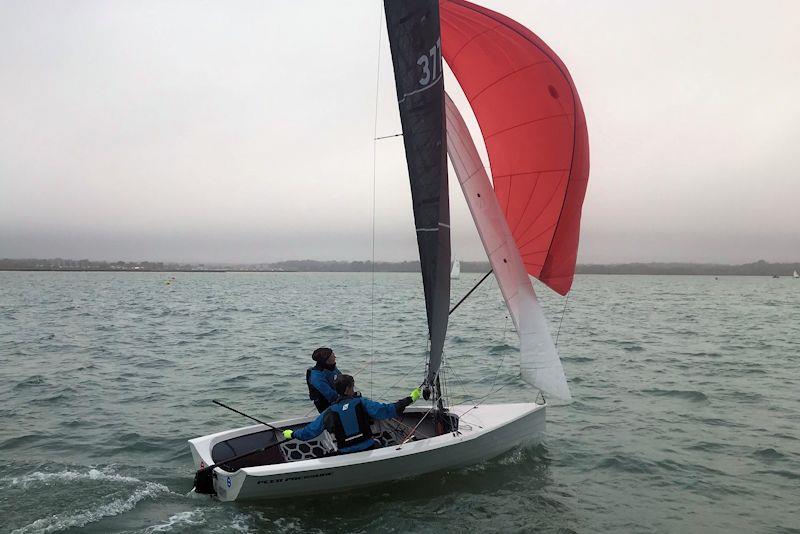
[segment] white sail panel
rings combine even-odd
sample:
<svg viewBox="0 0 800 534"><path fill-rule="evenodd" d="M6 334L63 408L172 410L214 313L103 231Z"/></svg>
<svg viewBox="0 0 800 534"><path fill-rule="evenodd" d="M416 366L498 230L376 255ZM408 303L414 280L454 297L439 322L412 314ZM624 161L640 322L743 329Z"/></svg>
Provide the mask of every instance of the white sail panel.
<svg viewBox="0 0 800 534"><path fill-rule="evenodd" d="M474 221L520 339L520 364L522 378L548 395L564 400L571 399L563 368L552 340L544 313L538 301L521 257L465 122L449 95L445 94L446 110L447 151L454 168Z"/></svg>

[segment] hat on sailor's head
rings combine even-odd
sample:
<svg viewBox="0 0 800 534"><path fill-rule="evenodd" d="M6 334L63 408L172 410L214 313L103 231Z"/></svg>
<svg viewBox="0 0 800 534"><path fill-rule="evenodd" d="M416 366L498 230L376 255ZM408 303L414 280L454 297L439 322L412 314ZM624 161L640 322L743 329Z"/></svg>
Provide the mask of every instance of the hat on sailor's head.
<svg viewBox="0 0 800 534"><path fill-rule="evenodd" d="M312 355L312 359L317 362L321 363L326 361L330 357L333 352L331 348L325 347L322 347L315 349Z"/></svg>

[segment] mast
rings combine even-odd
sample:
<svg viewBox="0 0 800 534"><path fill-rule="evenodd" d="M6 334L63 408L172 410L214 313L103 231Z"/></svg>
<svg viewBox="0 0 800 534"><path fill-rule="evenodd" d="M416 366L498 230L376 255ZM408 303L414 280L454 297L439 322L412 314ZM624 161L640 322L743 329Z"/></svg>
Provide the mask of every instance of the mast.
<svg viewBox="0 0 800 534"><path fill-rule="evenodd" d="M426 306L430 346L425 384L434 388L434 401L441 396L438 377L447 325L450 295L450 224L444 112L444 85L438 0L384 0L384 5L407 162Z"/></svg>

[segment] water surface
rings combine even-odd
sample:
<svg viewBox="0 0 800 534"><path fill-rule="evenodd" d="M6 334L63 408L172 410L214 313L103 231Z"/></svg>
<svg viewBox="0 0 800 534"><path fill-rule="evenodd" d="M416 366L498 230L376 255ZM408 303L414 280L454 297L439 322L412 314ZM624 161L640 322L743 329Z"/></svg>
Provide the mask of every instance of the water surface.
<svg viewBox="0 0 800 534"><path fill-rule="evenodd" d="M362 392L377 399L396 400L418 384L424 372L425 318L419 274L368 274L236 273L176 273L172 284L167 273L0 273L0 465L5 467L0 478L0 532L54 532L80 528L90 532L313 532L438 531L571 532L800 532L800 280L748 277L578 276L568 302L546 289L539 290L561 353L575 400L571 405L549 407L547 439L539 446L513 452L485 464L334 496L255 504L221 503L186 495L192 484L192 464L186 439L248 423L210 403L216 397L257 416L276 419L304 413L310 408L303 377L314 347L334 346L342 369L355 373ZM536 395L517 375L517 339L496 285L488 281L452 315L446 350L451 397L456 402L493 393L485 402L531 401ZM454 303L480 276L464 272L453 288Z"/></svg>

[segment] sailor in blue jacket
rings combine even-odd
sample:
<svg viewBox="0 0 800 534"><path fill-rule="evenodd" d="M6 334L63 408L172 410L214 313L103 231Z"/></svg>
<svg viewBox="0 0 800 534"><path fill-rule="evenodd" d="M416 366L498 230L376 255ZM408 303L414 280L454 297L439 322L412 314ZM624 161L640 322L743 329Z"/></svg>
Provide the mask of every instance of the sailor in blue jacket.
<svg viewBox="0 0 800 534"><path fill-rule="evenodd" d="M338 396L334 388L334 381L341 373L336 366L336 358L332 349L325 347L320 347L313 352L312 359L316 362L315 366L307 369L306 376L306 380L309 392L309 397L314 403L319 412L322 413L331 403L335 402Z"/></svg>
<svg viewBox="0 0 800 534"><path fill-rule="evenodd" d="M412 403L421 397L419 388L414 389L409 396L394 403L380 403L355 395L353 376L343 374L338 377L335 383L335 388L339 395L338 399L313 421L300 430L294 431L288 429L283 431L283 436L287 439L293 438L306 441L314 438L327 429L336 439L339 455L367 450L378 446L378 442L372 438L370 419L381 420L397 417Z"/></svg>

